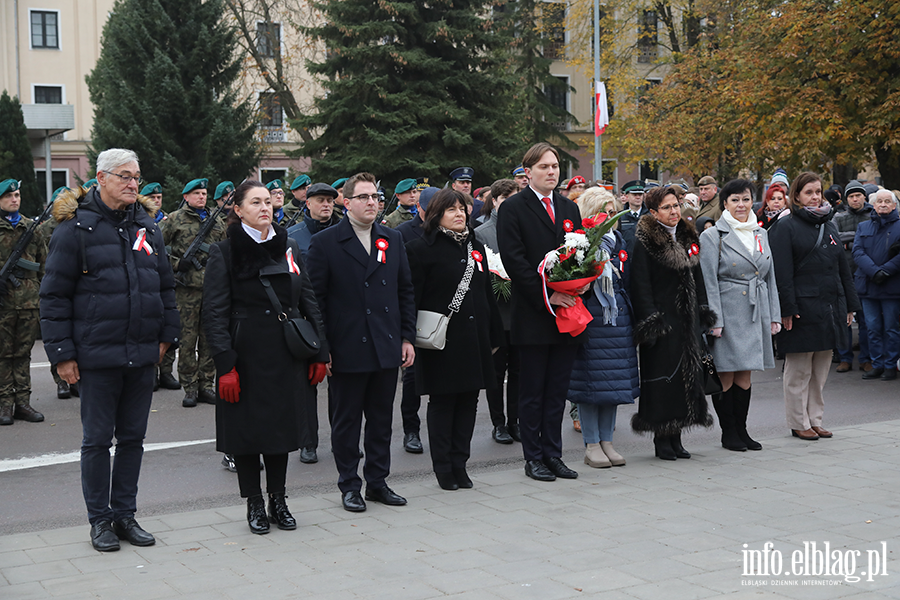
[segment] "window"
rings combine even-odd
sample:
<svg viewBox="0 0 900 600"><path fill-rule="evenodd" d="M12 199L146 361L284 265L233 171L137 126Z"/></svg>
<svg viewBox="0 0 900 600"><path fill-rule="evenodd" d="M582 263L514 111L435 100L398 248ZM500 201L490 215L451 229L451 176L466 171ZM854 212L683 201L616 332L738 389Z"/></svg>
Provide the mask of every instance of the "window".
<svg viewBox="0 0 900 600"><path fill-rule="evenodd" d="M652 63L658 58L658 51L657 15L655 11L649 10L644 10L639 19L638 36L638 63Z"/></svg>
<svg viewBox="0 0 900 600"><path fill-rule="evenodd" d="M544 92L550 104L564 113L568 113L569 81L568 76L555 76L558 83L545 86ZM568 121L566 117L562 115L552 124L556 129L563 131L568 130Z"/></svg>
<svg viewBox="0 0 900 600"><path fill-rule="evenodd" d="M642 180L659 180L659 171L658 166L655 162L647 161L640 162L640 169L639 178Z"/></svg>
<svg viewBox="0 0 900 600"><path fill-rule="evenodd" d="M257 49L260 54L265 57L275 57L280 55L280 24L275 23L257 22Z"/></svg>
<svg viewBox="0 0 900 600"><path fill-rule="evenodd" d="M59 48L58 31L58 13L54 11L31 11L31 44L32 48Z"/></svg>
<svg viewBox="0 0 900 600"><path fill-rule="evenodd" d="M60 187L68 185L68 170L66 169L59 170L53 169L52 174L52 181L51 190L55 190ZM43 203L47 203L46 192L46 169L37 169L35 172L37 182L40 195Z"/></svg>
<svg viewBox="0 0 900 600"><path fill-rule="evenodd" d="M638 91L638 104L641 105L645 104L648 100L648 92L653 88L661 83L661 79L645 79L645 82L639 86Z"/></svg>
<svg viewBox="0 0 900 600"><path fill-rule="evenodd" d="M544 2L542 12L542 37L544 38L543 49L544 57L548 59L555 60L564 58L565 50L565 3L559 2Z"/></svg>
<svg viewBox="0 0 900 600"><path fill-rule="evenodd" d="M283 124L283 115L281 107L276 94L272 92L259 93L259 104L261 116L260 125L263 127L274 127L281 128Z"/></svg>
<svg viewBox="0 0 900 600"><path fill-rule="evenodd" d="M287 184L286 178L288 173L286 169L265 169L261 169L261 177L260 181L265 184L275 180L276 179L280 179L283 184Z"/></svg>
<svg viewBox="0 0 900 600"><path fill-rule="evenodd" d="M34 104L62 104L62 86L36 86L34 88Z"/></svg>

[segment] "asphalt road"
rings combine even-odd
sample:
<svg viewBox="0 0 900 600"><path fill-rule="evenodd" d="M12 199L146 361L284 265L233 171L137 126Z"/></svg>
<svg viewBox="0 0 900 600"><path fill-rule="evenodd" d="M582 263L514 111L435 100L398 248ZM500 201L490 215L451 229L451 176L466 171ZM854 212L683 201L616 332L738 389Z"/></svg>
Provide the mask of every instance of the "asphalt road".
<svg viewBox="0 0 900 600"><path fill-rule="evenodd" d="M81 434L78 399L58 400L40 341L33 350L33 405L47 416L45 423L33 424L17 421L14 426L0 427L0 535L87 523L80 486L78 455ZM240 504L236 477L220 465L221 456L215 449L214 407L202 404L192 409L181 408L182 391L161 390L154 394L138 497L138 517ZM862 381L860 370L838 375L832 369L825 391L826 401L825 426L839 436L841 427L900 418L900 382ZM338 503L337 476L330 450L330 432L327 425L326 385L319 385L320 443L318 464L300 464L297 452L291 455L288 473L288 496L332 491ZM754 375L749 431L758 439L789 436L783 405L780 361L775 369ZM520 444L505 446L493 442L486 402L482 393L472 448L470 471L479 472L522 463ZM388 483L402 495L404 480L432 478L426 438L426 454L414 455L403 452L400 422L399 385L395 404L392 475ZM651 439L633 434L628 424L637 405L619 407L615 447L626 457L653 453ZM683 439L701 469L703 457L715 452L728 452L719 446L719 431L715 428L688 432ZM564 422L564 459L581 462L583 443L567 416ZM425 438L424 403L420 411ZM801 442L796 444L825 444L829 441ZM41 466L42 462L65 461ZM605 470L597 470L601 481Z"/></svg>

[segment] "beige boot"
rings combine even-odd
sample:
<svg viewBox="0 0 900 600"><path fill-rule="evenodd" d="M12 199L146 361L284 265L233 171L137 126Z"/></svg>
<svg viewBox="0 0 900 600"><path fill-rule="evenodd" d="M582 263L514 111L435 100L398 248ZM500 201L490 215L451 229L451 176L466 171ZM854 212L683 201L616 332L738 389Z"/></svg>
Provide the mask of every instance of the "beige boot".
<svg viewBox="0 0 900 600"><path fill-rule="evenodd" d="M601 441L600 446L605 455L606 455L613 466L624 466L626 462L623 456L616 452L610 441Z"/></svg>
<svg viewBox="0 0 900 600"><path fill-rule="evenodd" d="M601 448L601 444L587 444L585 450L585 456L584 461L586 465L596 468L607 468L613 466Z"/></svg>

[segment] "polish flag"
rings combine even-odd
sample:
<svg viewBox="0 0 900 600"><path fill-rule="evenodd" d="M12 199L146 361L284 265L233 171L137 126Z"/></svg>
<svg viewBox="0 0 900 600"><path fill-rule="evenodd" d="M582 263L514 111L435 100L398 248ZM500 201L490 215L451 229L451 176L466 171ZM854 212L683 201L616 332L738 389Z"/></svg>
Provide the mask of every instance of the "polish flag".
<svg viewBox="0 0 900 600"><path fill-rule="evenodd" d="M596 91L595 95L596 99L595 114L595 135L598 136L602 135L609 123L609 117L606 88L604 82L596 81Z"/></svg>

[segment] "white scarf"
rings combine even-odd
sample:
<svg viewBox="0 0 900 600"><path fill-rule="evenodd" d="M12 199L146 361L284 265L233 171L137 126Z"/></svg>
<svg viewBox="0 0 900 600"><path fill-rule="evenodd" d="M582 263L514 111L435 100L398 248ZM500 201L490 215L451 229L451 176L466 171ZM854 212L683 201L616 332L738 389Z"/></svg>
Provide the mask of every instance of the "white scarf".
<svg viewBox="0 0 900 600"><path fill-rule="evenodd" d="M731 215L727 209L722 212L722 218L728 223L738 236L740 240L751 254L754 253L755 231L759 226L755 219L749 217L745 222L741 222Z"/></svg>

